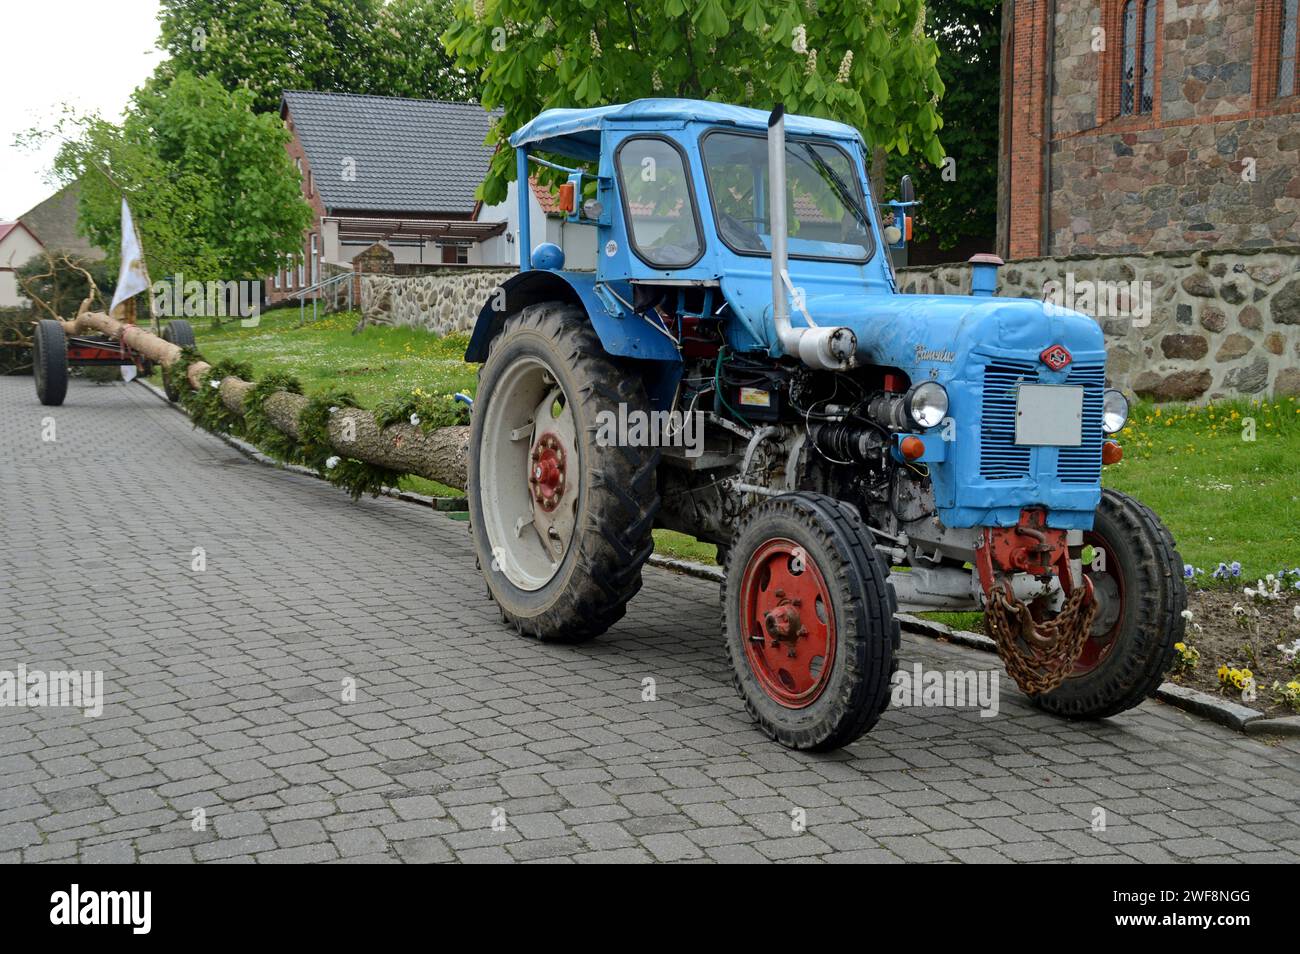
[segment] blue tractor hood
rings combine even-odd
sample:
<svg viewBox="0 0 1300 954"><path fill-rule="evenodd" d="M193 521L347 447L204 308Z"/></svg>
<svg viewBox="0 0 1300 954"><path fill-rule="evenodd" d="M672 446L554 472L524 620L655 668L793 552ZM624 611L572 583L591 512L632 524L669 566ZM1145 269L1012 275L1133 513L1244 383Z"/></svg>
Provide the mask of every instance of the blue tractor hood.
<svg viewBox="0 0 1300 954"><path fill-rule="evenodd" d="M862 362L905 369L913 377L935 377L941 380L959 373L975 354L1036 360L1043 350L1058 343L1068 349L1075 361L1105 361L1103 332L1096 322L1080 313L1037 300L1025 299L945 295L867 295L832 294L807 298L807 309L819 326L845 325L857 334ZM792 319L796 326L804 322L797 310Z"/></svg>

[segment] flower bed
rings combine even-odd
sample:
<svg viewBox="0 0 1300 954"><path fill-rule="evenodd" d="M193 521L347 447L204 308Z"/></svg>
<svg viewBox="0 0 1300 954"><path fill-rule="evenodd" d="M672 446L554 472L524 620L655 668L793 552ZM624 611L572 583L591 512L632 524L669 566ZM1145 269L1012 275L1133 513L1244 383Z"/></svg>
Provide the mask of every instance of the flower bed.
<svg viewBox="0 0 1300 954"><path fill-rule="evenodd" d="M1240 564L1220 564L1210 572L1189 566L1185 570L1189 586L1186 635L1169 676L1172 681L1239 702L1273 716L1300 714L1300 568L1280 571L1244 586Z"/></svg>

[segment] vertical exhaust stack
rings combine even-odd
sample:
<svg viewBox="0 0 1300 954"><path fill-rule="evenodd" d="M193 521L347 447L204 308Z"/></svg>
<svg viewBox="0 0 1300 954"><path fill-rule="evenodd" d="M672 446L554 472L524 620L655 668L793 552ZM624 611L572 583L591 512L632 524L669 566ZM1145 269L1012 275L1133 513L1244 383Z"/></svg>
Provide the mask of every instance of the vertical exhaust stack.
<svg viewBox="0 0 1300 954"><path fill-rule="evenodd" d="M778 103L769 117L767 138L769 165L769 185L768 208L771 233L771 255L773 318L784 348L785 342L781 334L782 328L789 329L790 316L785 284L788 258L787 244L788 226L785 198L787 181L784 106Z"/></svg>
<svg viewBox="0 0 1300 954"><path fill-rule="evenodd" d="M786 354L796 356L810 367L821 370L844 370L854 365L857 346L856 334L848 327L826 328L815 326L810 315L800 306L809 327L792 328L787 291L793 292L788 273L788 225L785 199L787 188L784 106L778 103L770 115L767 134L769 166L768 213L771 229L772 316L779 343Z"/></svg>

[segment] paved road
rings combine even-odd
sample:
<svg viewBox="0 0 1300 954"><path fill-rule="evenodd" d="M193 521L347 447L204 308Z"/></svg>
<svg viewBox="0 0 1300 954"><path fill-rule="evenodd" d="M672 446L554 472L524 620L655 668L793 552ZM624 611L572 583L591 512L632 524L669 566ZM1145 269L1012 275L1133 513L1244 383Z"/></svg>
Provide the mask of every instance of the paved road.
<svg viewBox="0 0 1300 954"><path fill-rule="evenodd" d="M354 503L322 482L251 463L140 388L73 382L64 408L40 408L29 380L0 377L0 670L103 669L106 704L96 719L68 709L0 707L0 861L681 861L1300 861L1300 743L1251 740L1154 701L1104 724L1074 725L1038 713L1004 680L999 716L952 708L893 709L870 736L838 754L814 756L781 750L750 727L731 687L719 637L716 586L651 568L627 618L603 639L579 648L541 646L504 632L473 566L463 523L385 498ZM987 654L905 635L903 663L962 670L996 666ZM40 440L45 417L55 420L57 441ZM344 680L356 680L356 702L341 701ZM193 548L206 551L206 570L192 571ZM655 699L642 701L645 678L655 679ZM1097 808L1105 810L1105 831L1092 830Z"/></svg>

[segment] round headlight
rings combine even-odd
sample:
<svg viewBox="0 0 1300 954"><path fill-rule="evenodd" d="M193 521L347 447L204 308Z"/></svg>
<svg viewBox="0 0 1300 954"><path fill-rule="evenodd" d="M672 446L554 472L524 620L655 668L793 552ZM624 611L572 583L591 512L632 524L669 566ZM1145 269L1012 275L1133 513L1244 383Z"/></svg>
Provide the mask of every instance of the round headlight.
<svg viewBox="0 0 1300 954"><path fill-rule="evenodd" d="M905 400L908 414L915 425L922 429L932 428L941 423L948 414L949 398L945 388L936 382L927 381L914 386L908 393Z"/></svg>
<svg viewBox="0 0 1300 954"><path fill-rule="evenodd" d="M1127 399L1119 390L1107 389L1103 396L1102 421L1103 431L1107 434L1112 434L1118 432L1125 426L1129 413L1129 404Z"/></svg>

